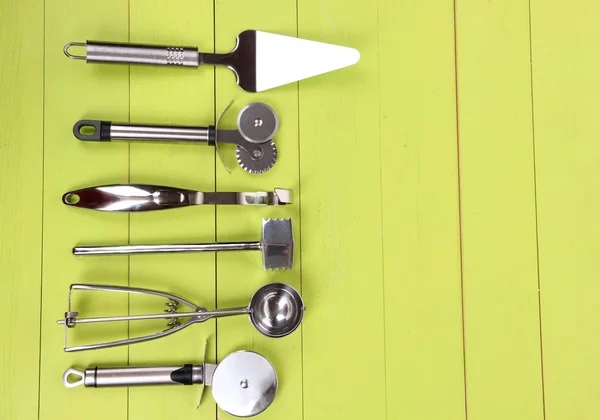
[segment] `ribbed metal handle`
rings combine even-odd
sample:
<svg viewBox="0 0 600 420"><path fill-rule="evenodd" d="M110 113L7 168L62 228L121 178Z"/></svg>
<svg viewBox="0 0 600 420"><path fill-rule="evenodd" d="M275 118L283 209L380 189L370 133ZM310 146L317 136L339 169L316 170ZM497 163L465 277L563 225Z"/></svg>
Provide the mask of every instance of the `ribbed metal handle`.
<svg viewBox="0 0 600 420"><path fill-rule="evenodd" d="M199 56L197 48L191 47L145 45L139 44L110 43L89 41L84 44L75 42L67 44L64 49L65 54L70 58L84 59L88 62L94 62L132 64L161 65L172 66L198 67L199 63ZM69 49L74 46L84 46L86 51L85 55L80 56L69 52Z"/></svg>

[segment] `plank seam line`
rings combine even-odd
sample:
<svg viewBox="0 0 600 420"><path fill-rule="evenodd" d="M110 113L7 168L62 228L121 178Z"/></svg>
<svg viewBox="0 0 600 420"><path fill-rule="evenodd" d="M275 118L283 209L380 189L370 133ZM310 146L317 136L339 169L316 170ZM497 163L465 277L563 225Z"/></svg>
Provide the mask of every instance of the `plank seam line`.
<svg viewBox="0 0 600 420"><path fill-rule="evenodd" d="M45 101L46 97L45 93L46 69L46 39L45 35L46 27L46 0L44 0L43 7L43 40L42 44L43 50L42 77L42 161L41 204L41 233L40 237L41 241L40 246L40 283L39 294L40 298L39 319L39 336L38 359L38 373L37 396L37 418L39 420L41 412L41 383L42 361L42 327L43 301L44 243L44 212L45 170Z"/></svg>
<svg viewBox="0 0 600 420"><path fill-rule="evenodd" d="M531 105L531 117L532 137L534 196L535 222L536 253L537 277L538 315L540 350L540 366L541 380L542 402L542 409L543 419L546 420L546 402L544 372L543 341L541 294L540 259L539 246L539 232L538 209L537 182L536 151L536 145L534 107L533 65L532 29L531 0L528 1L529 25L529 51L530 83Z"/></svg>
<svg viewBox="0 0 600 420"><path fill-rule="evenodd" d="M216 66L212 66L213 76L213 120L216 125L217 113L217 75ZM213 261L214 263L214 304L215 308L218 308L218 252L215 252ZM217 22L216 18L217 0L213 0L213 53L216 53L216 26ZM216 148L213 148L213 169L214 191L217 192L217 157ZM215 362L218 362L218 319L215 318L214 322L215 342ZM216 205L213 211L214 217L214 239L217 243L218 231L218 211ZM219 420L220 415L216 403L214 407L215 420Z"/></svg>
<svg viewBox="0 0 600 420"><path fill-rule="evenodd" d="M459 104L458 53L457 7L457 0L453 0L454 16L454 48L455 80L455 94L456 102L455 106L456 120L457 167L458 205L459 250L460 262L461 307L462 315L461 319L462 327L463 363L464 403L465 420L468 420L468 394L466 360L466 344L465 313L464 275L463 266L463 239L461 187L460 152L460 117Z"/></svg>
<svg viewBox="0 0 600 420"><path fill-rule="evenodd" d="M131 66L128 66L128 121L131 122ZM131 0L128 0L127 5L128 14L127 18L128 30L128 42L131 43ZM128 168L127 178L129 183L131 182L131 142L127 142ZM131 255L127 255L127 286L131 287ZM131 213L127 212L127 243L131 244ZM126 387L127 410L126 417L129 420L131 408L130 387ZM129 316L131 313L131 296L128 292L127 297L127 312ZM130 366L130 346L127 346L127 365ZM130 328L131 324L129 320L127 323L127 337L131 338Z"/></svg>
<svg viewBox="0 0 600 420"><path fill-rule="evenodd" d="M381 257L382 301L383 335L383 365L384 387L385 418L388 419L388 400L387 377L387 354L386 331L386 309L385 264L384 233L383 235L384 225L384 210L383 187L383 161L382 156L383 150L382 146L381 111L381 77L380 73L381 65L380 43L381 39L379 30L377 30L377 62L378 68L377 73L378 95L378 112L379 116L378 121L379 138L380 178L380 241ZM379 0L377 0L376 13L377 28L379 28L380 17L379 10Z"/></svg>
<svg viewBox="0 0 600 420"><path fill-rule="evenodd" d="M301 252L302 236L302 217L301 194L301 150L300 119L300 81L296 82L297 98L297 139L298 161L298 223L299 241L300 245L298 253L300 257L299 271L300 293L303 296L303 276ZM304 369L304 337L303 324L300 327L300 346L301 352L300 356L301 380L301 417L304 420L305 416ZM299 1L295 0L296 24L296 37L299 38Z"/></svg>

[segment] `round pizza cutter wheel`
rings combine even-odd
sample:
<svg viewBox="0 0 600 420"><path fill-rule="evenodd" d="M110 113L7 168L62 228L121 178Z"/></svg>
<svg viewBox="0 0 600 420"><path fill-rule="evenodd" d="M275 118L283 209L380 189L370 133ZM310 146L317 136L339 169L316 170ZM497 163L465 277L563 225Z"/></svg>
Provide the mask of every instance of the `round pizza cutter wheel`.
<svg viewBox="0 0 600 420"><path fill-rule="evenodd" d="M261 413L268 408L275 399L278 388L278 379L275 369L265 357L252 351L238 351L227 355L218 365L206 363L199 365L134 367L136 366L112 367L94 367L83 370L72 368L65 370L62 380L66 387L73 388L81 385L92 388L170 385L189 385L198 384L202 385L198 407L200 406L205 386L212 386L214 399L218 406L228 414L239 417L250 417Z"/></svg>
<svg viewBox="0 0 600 420"><path fill-rule="evenodd" d="M260 354L249 351L239 351L230 354L218 364L213 374L212 391L215 401L220 408L231 415L241 417L249 417L259 414L269 407L275 398L278 387L278 378L275 370L269 361Z"/></svg>
<svg viewBox="0 0 600 420"><path fill-rule="evenodd" d="M243 108L238 115L238 129L241 135L248 141L252 143L263 143L273 138L278 129L278 120L275 111L269 106L263 103L256 102L248 105Z"/></svg>

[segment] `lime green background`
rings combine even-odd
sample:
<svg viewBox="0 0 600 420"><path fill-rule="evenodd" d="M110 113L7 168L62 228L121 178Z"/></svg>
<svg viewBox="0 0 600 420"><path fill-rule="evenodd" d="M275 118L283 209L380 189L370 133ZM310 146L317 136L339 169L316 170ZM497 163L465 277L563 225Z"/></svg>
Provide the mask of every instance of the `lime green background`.
<svg viewBox="0 0 600 420"><path fill-rule="evenodd" d="M199 363L204 339L209 338L209 361L219 360L235 349L258 350L274 363L280 378L280 393L261 419L372 419L567 420L600 418L600 369L598 256L600 231L600 120L597 115L600 92L600 3L592 0L369 0L129 0L0 0L0 319L0 419L103 419L224 418L207 391L199 412L194 408L200 387L169 387L118 389L66 389L61 382L62 372L70 366ZM68 285L75 282L94 282L154 288L179 294L208 307L241 306L261 284L278 280L300 288L309 309L301 329L285 339L271 340L258 335L243 317L214 320L153 343L69 355L62 351L62 329L54 323L66 310ZM62 48L69 41L95 40L192 45L204 51L228 52L239 32L251 28L355 47L361 51L361 61L353 67L252 96L238 89L229 70L89 65L63 57ZM181 145L89 144L74 140L70 127L80 118L180 124L207 124L232 99L236 101L224 124L233 124L239 108L251 101L265 101L277 111L282 125L276 139L281 158L269 174L250 177L236 166L231 148L223 151L234 172L229 175L208 148ZM59 201L63 192L87 186L132 181L206 190L267 190L277 186L294 189L297 204L283 208L217 208L206 206L145 214L110 214L70 209ZM69 251L74 244L256 240L262 217L293 217L297 247L295 269L281 274L261 271L259 254L249 253L74 258ZM147 298L118 296L89 303L87 315L157 310ZM76 343L145 332L135 324L82 327L74 337Z"/></svg>

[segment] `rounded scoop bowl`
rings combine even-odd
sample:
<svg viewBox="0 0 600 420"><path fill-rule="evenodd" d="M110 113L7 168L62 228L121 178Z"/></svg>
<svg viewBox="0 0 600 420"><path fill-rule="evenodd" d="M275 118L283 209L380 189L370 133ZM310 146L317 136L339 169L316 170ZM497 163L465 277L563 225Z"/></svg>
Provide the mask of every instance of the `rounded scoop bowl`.
<svg viewBox="0 0 600 420"><path fill-rule="evenodd" d="M252 298L249 306L250 310L249 316L252 323L259 332L266 336L274 338L284 337L295 331L302 321L305 308L303 301L299 293L291 286L281 283L270 283L258 289Z"/></svg>

